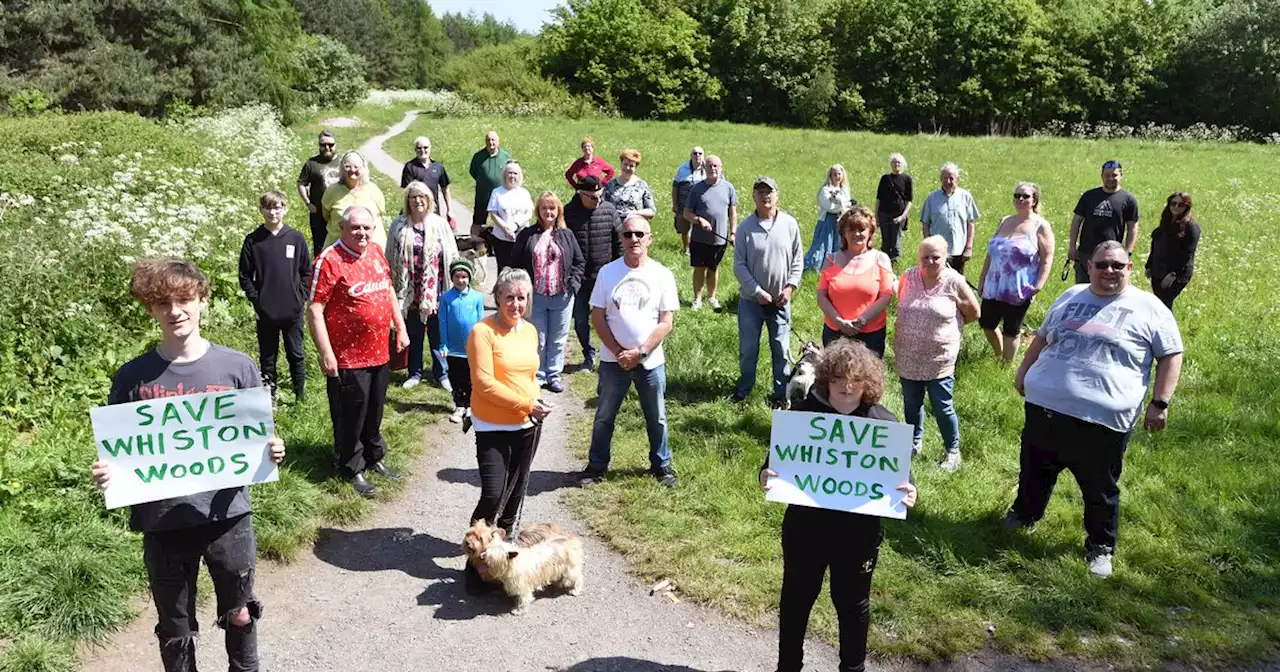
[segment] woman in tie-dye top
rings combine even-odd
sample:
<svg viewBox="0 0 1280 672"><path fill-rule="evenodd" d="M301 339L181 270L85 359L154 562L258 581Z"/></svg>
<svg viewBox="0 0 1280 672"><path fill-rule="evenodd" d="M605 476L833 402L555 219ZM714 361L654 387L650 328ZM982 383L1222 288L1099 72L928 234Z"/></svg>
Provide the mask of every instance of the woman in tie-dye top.
<svg viewBox="0 0 1280 672"><path fill-rule="evenodd" d="M1054 252L1054 239L1049 222L1041 216L1040 190L1034 183L1019 183L1014 191L1013 202L1016 213L1003 219L989 242L979 284L982 300L980 324L997 357L1009 364L1018 352L1023 319L1035 295L1042 290L1048 279ZM1000 335L995 331L1002 321L1003 325Z"/></svg>

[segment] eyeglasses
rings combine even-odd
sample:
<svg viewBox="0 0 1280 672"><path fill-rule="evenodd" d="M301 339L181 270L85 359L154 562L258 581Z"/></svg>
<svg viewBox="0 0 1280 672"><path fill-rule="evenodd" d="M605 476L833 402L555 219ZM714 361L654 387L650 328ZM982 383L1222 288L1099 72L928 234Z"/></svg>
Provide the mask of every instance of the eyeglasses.
<svg viewBox="0 0 1280 672"><path fill-rule="evenodd" d="M623 238L639 240L644 238L647 234L647 232L641 231L624 231L620 234Z"/></svg>
<svg viewBox="0 0 1280 672"><path fill-rule="evenodd" d="M1126 269L1130 264L1126 262L1110 261L1093 261L1093 267L1097 270L1107 270L1120 271Z"/></svg>
<svg viewBox="0 0 1280 672"><path fill-rule="evenodd" d="M1029 200L1033 198L1033 194L1019 193L1014 193L1012 197L1016 200Z"/></svg>

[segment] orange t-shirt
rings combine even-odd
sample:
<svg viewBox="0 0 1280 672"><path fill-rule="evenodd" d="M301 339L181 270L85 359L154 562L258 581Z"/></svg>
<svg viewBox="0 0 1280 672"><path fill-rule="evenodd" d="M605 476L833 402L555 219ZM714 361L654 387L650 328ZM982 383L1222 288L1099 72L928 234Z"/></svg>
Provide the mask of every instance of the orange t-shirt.
<svg viewBox="0 0 1280 672"><path fill-rule="evenodd" d="M859 317L868 307L885 294L892 294L894 277L887 260L876 259L876 263L858 273L847 273L828 258L828 262L821 271L817 287L819 291L826 290L828 297L836 311L842 318L851 320ZM887 323L887 311L881 311L879 315L863 326L860 333L871 333L885 328ZM828 317L824 315L824 323L830 328L838 331L838 326ZM878 256L884 253L875 252Z"/></svg>
<svg viewBox="0 0 1280 672"><path fill-rule="evenodd" d="M538 333L533 325L523 320L513 329L504 328L496 316L489 316L474 326L467 342L467 357L469 361L473 389L471 401L473 414L476 419L497 425L521 425L527 422L541 391L535 377L539 366Z"/></svg>

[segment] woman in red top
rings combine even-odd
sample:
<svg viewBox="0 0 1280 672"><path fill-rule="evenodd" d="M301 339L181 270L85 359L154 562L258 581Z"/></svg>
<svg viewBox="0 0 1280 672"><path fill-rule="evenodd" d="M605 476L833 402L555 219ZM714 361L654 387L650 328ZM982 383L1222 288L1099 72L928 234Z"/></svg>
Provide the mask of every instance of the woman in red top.
<svg viewBox="0 0 1280 672"><path fill-rule="evenodd" d="M894 277L889 256L872 248L877 225L874 215L864 206L854 206L842 214L837 223L841 248L837 253L827 257L821 270L817 290L817 299L824 316L823 342L825 346L839 337L851 338L864 342L868 348L883 358L886 339L886 309L893 296Z"/></svg>
<svg viewBox="0 0 1280 672"><path fill-rule="evenodd" d="M576 188L580 180L589 175L597 176L601 184L606 184L614 177L615 169L604 160L595 154L595 147L593 138L589 136L584 136L581 141L582 156L574 161L565 173L565 177L571 187Z"/></svg>

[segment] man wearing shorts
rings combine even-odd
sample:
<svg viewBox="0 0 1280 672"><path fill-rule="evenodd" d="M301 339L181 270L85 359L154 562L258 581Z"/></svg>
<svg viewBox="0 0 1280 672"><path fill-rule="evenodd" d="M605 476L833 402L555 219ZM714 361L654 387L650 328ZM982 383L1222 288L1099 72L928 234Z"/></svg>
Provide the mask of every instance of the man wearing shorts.
<svg viewBox="0 0 1280 672"><path fill-rule="evenodd" d="M683 211L684 218L691 225L690 265L693 269L693 298L690 309L697 310L701 307L704 285L708 296L707 301L713 310L719 310L721 306L716 296L718 280L718 267L724 256L726 247L737 233L737 197L735 188L723 176L722 162L719 157L712 155L705 159L707 178L692 188Z"/></svg>
<svg viewBox="0 0 1280 672"><path fill-rule="evenodd" d="M683 211L693 186L703 181L706 177L703 147L696 146L692 149L689 161L681 164L677 170L672 187L672 199L675 230L681 235L685 256L688 256L691 239L691 224L684 218Z"/></svg>

